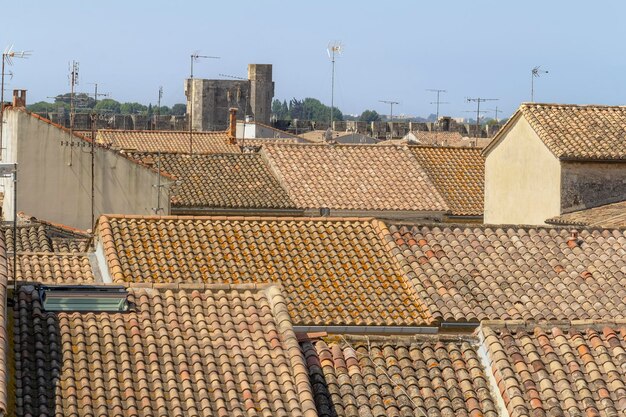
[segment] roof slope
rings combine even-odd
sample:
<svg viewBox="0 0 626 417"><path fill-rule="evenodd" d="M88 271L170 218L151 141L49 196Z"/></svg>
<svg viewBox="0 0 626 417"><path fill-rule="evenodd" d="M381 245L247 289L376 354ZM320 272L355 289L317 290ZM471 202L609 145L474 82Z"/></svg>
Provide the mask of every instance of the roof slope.
<svg viewBox="0 0 626 417"><path fill-rule="evenodd" d="M21 281L43 283L73 284L92 283L96 281L88 254L84 253L60 253L44 252L42 253L26 253L18 254L17 271L17 280Z"/></svg>
<svg viewBox="0 0 626 417"><path fill-rule="evenodd" d="M283 144L264 146L262 151L268 158L279 178L298 207L315 209L324 207L340 210L371 210L448 211L446 203L423 168L418 163L410 152L401 148L360 145L333 145Z"/></svg>
<svg viewBox="0 0 626 417"><path fill-rule="evenodd" d="M551 152L558 158L565 159L588 160L626 160L626 106L576 105L525 103L520 106L519 110Z"/></svg>
<svg viewBox="0 0 626 417"><path fill-rule="evenodd" d="M194 155L175 153L133 153L132 157L156 166L174 176L181 181L180 185L175 187L172 198L172 206L177 207L222 208L272 208L281 209L294 207L287 193L272 174L267 165L259 154L230 154Z"/></svg>
<svg viewBox="0 0 626 417"><path fill-rule="evenodd" d="M230 143L230 138L227 132L223 131L207 132L194 132L190 135L189 131L147 131L125 130L99 130L97 134L97 142L110 146L117 149L135 150L141 152L172 152L189 153L191 148L196 153L236 153L240 152L239 147L235 144Z"/></svg>
<svg viewBox="0 0 626 417"><path fill-rule="evenodd" d="M626 411L626 320L618 324L592 325L580 325L562 329L555 326L509 329L503 326L498 328L482 327L485 342L492 365L491 369L502 394L504 402L511 417L533 416L622 416Z"/></svg>
<svg viewBox="0 0 626 417"><path fill-rule="evenodd" d="M11 415L66 416L209 416L250 415L316 416L305 366L281 294L275 286L257 289L252 286L206 288L199 286L195 288L129 288L129 298L134 306L132 311L124 313L48 313L43 310L38 294L32 287L22 287L15 309L13 330L16 388L16 411Z"/></svg>
<svg viewBox="0 0 626 417"><path fill-rule="evenodd" d="M615 228L626 229L626 201L623 201L569 213L546 220L546 223L564 225L570 225L590 227Z"/></svg>
<svg viewBox="0 0 626 417"><path fill-rule="evenodd" d="M103 217L99 221L99 233L113 282L156 282L257 283L276 282L282 285L292 319L298 325L409 325L423 324L428 318L421 315L412 288L397 271L395 262L387 252L379 234L380 222L369 219L204 217L143 217L137 216Z"/></svg>
<svg viewBox="0 0 626 417"><path fill-rule="evenodd" d="M413 146L409 148L420 164L424 168L446 202L452 214L456 215L475 216L483 215L484 209L484 190L485 162L480 149L476 148L461 148Z"/></svg>
<svg viewBox="0 0 626 417"><path fill-rule="evenodd" d="M308 368L319 417L354 416L446 416L497 417L496 408L475 347L472 343L455 338L421 336L415 337L365 339L356 337L303 343L302 348Z"/></svg>
<svg viewBox="0 0 626 417"><path fill-rule="evenodd" d="M7 366L9 357L8 353L10 341L9 332L9 315L7 307L7 288L9 276L8 264L8 260L6 252L4 239L0 235L0 328L0 415L6 416L11 415L8 411L9 401L8 389L10 376L10 367Z"/></svg>
<svg viewBox="0 0 626 417"><path fill-rule="evenodd" d="M571 233L569 229L474 226L391 226L386 240L397 245L396 257L415 288L421 301L436 319L447 321L475 321L487 319L518 320L626 319L626 233L618 230L582 230L575 239L571 240Z"/></svg>

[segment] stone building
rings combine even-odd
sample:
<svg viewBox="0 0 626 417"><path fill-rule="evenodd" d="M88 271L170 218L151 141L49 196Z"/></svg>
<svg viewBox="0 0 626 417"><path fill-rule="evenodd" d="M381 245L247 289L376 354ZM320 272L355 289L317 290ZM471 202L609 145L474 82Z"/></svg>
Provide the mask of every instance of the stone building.
<svg viewBox="0 0 626 417"><path fill-rule="evenodd" d="M243 121L246 116L261 123L270 124L271 104L274 94L274 83L272 79L272 64L248 64L248 80L220 80L198 79L187 79L185 83L185 94L187 98L187 116L191 121L193 130L200 131L226 130L228 126L228 109L234 107L238 109L237 113Z"/></svg>
<svg viewBox="0 0 626 417"><path fill-rule="evenodd" d="M523 103L483 152L486 158L485 171L485 223L542 225L550 218L572 212L626 200L626 141L624 137L626 106L574 105Z"/></svg>

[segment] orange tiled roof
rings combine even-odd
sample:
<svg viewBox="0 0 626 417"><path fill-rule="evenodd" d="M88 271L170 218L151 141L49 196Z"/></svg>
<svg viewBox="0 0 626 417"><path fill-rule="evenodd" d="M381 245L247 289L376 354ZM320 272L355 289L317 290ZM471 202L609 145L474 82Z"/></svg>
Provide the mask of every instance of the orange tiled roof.
<svg viewBox="0 0 626 417"><path fill-rule="evenodd" d="M515 226L401 226L391 225L386 239L397 246L396 257L415 288L422 304L426 306L435 319L446 321L513 320L535 320L626 319L626 232L617 230L582 230L573 238L569 228L538 228Z"/></svg>
<svg viewBox="0 0 626 417"><path fill-rule="evenodd" d="M9 314L7 308L7 286L9 277L8 260L6 252L4 239L0 235L0 415L12 415L8 412L9 402L8 386L12 371L10 363L9 365L10 358L9 354L11 339L9 336Z"/></svg>
<svg viewBox="0 0 626 417"><path fill-rule="evenodd" d="M546 220L546 223L561 225L568 225L590 227L615 228L626 229L626 201L623 201L569 213Z"/></svg>
<svg viewBox="0 0 626 417"><path fill-rule="evenodd" d="M230 138L227 132L223 131L207 132L193 132L191 136L194 141L190 142L190 132L186 131L147 131L113 130L99 130L97 134L97 142L108 145L116 149L134 150L141 152L170 152L189 153L191 145L194 153L237 153L241 151L236 144L230 144Z"/></svg>
<svg viewBox="0 0 626 417"><path fill-rule="evenodd" d="M339 340L324 340L303 343L302 347L309 373L319 416L344 416L349 417L372 416L472 416L497 417L498 413L474 341L462 341L459 337L433 336L416 336L412 337L367 338L343 337Z"/></svg>
<svg viewBox="0 0 626 417"><path fill-rule="evenodd" d="M17 280L22 281L42 283L58 283L73 284L92 283L96 281L90 261L87 254L73 253L61 253L45 252L43 253L23 253L18 255L17 270Z"/></svg>
<svg viewBox="0 0 626 417"><path fill-rule="evenodd" d="M75 229L73 230L49 223L33 220L18 225L17 230L18 239L17 242L17 252L86 252L89 242L89 236ZM8 250L12 252L13 248L13 228L6 224L0 228L0 232L3 234Z"/></svg>
<svg viewBox="0 0 626 417"><path fill-rule="evenodd" d="M602 324L581 323L563 328L556 325L505 326L504 322L498 327L483 326L484 343L491 363L491 371L500 390L509 417L558 415L565 416L622 416L626 410L626 321L622 321Z"/></svg>
<svg viewBox="0 0 626 417"><path fill-rule="evenodd" d="M98 227L110 273L114 282L146 282L259 283L276 282L282 285L294 323L300 325L414 325L426 323L430 319L422 315L411 288L399 274L379 235L380 222L368 219L204 217L152 217L130 216L110 217L102 216Z"/></svg>
<svg viewBox="0 0 626 417"><path fill-rule="evenodd" d="M452 146L461 142L463 138L460 132L448 131L435 132L427 131L422 131L416 130L411 132L415 135L416 139L420 144L429 145L435 145Z"/></svg>
<svg viewBox="0 0 626 417"><path fill-rule="evenodd" d="M264 146L262 151L267 157L282 183L297 206L301 208L320 208L325 207L338 210L365 210L448 211L448 206L425 171L417 162L412 154L404 148L399 148L362 145L332 145L286 144Z"/></svg>
<svg viewBox="0 0 626 417"><path fill-rule="evenodd" d="M485 162L480 150L476 148L460 148L440 147L410 146L410 150L417 159L420 165L424 168L446 202L452 214L457 215L466 215L475 216L483 214L484 192L484 180Z"/></svg>
<svg viewBox="0 0 626 417"><path fill-rule="evenodd" d="M129 288L130 312L120 313L45 312L34 287L21 287L13 313L13 353L15 365L15 408L7 415L70 416L191 416L272 415L314 417L316 413L307 373L282 295L275 286L259 288L247 286Z"/></svg>
<svg viewBox="0 0 626 417"><path fill-rule="evenodd" d="M587 160L626 160L626 106L620 106L578 105L523 103L518 110L527 120L539 137L556 157L562 159ZM511 117L511 121L517 118ZM507 130L503 128L501 132Z"/></svg>
<svg viewBox="0 0 626 417"><path fill-rule="evenodd" d="M174 153L153 153L133 153L131 156L144 162L148 161L156 167L160 165L160 169L169 173L182 182L173 189L172 202L173 207L226 208L264 208L285 209L294 207L287 193L281 186L259 154L230 154L194 155Z"/></svg>

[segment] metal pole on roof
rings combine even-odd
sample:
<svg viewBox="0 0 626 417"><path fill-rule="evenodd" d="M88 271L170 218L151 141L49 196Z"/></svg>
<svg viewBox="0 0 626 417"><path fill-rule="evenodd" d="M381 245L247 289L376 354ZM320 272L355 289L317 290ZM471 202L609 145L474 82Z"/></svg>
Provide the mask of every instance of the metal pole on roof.
<svg viewBox="0 0 626 417"><path fill-rule="evenodd" d="M192 127L193 119L193 105L194 97L193 66L194 62L200 58L207 59L220 59L220 57L214 56L207 56L199 55L197 51L190 55L190 77L189 94L190 96L188 114L189 112L189 134L190 150L190 154L194 153L193 152L193 125Z"/></svg>
<svg viewBox="0 0 626 417"><path fill-rule="evenodd" d="M537 77L537 78L541 76L541 74L546 74L549 72L546 70L541 70L541 66L535 66L531 71L531 102L534 102L534 78Z"/></svg>
<svg viewBox="0 0 626 417"><path fill-rule="evenodd" d="M5 77L5 62L12 66L12 58L20 58L25 59L29 57L32 53L31 51L12 51L13 46L6 48L2 55L1 73L0 96L0 153L3 145L4 107L4 99Z"/></svg>
<svg viewBox="0 0 626 417"><path fill-rule="evenodd" d="M481 98L479 97L477 98L467 98L466 100L469 102L475 102L477 103L476 130L475 134L478 135L475 137L480 137L480 104L481 102L492 101L496 101L500 99Z"/></svg>
<svg viewBox="0 0 626 417"><path fill-rule="evenodd" d="M440 104L449 104L448 102L444 102L440 101L440 94L445 92L446 94L447 90L439 89L428 89L425 91L436 92L437 96L436 102L432 102L429 104L436 104L436 121L434 122L438 123L439 115L439 110Z"/></svg>

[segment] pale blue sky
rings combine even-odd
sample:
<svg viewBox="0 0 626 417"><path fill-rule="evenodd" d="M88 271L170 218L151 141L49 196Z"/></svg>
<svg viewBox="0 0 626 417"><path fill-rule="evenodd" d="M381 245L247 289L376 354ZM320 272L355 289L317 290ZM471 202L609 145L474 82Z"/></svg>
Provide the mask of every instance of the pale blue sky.
<svg viewBox="0 0 626 417"><path fill-rule="evenodd" d="M68 91L68 61L80 61L80 91L93 91L92 81L118 101L156 102L160 84L164 89L163 105L184 101L183 80L189 76L189 55L194 51L222 58L197 62L194 72L198 78L219 78L220 73L245 77L247 63L273 63L276 99L315 97L330 105L330 84L331 66L325 50L330 40L342 40L345 53L337 60L335 105L345 113L358 113L368 108L387 114L390 107L377 100L391 99L402 103L394 108L394 114L427 115L435 112L434 94L424 91L429 88L448 89L441 113L467 118L476 105L465 102L466 97L500 98L498 102L485 104L488 109L497 105L508 116L521 102L530 100L530 70L538 64L550 72L537 80L535 100L546 102L614 104L626 103L626 57L624 53L626 2L618 1L413 1L223 1L81 1L58 0L54 2L32 0L3 2L1 12L0 46L34 50L30 60L15 60L8 92L15 88L27 88L30 103Z"/></svg>

